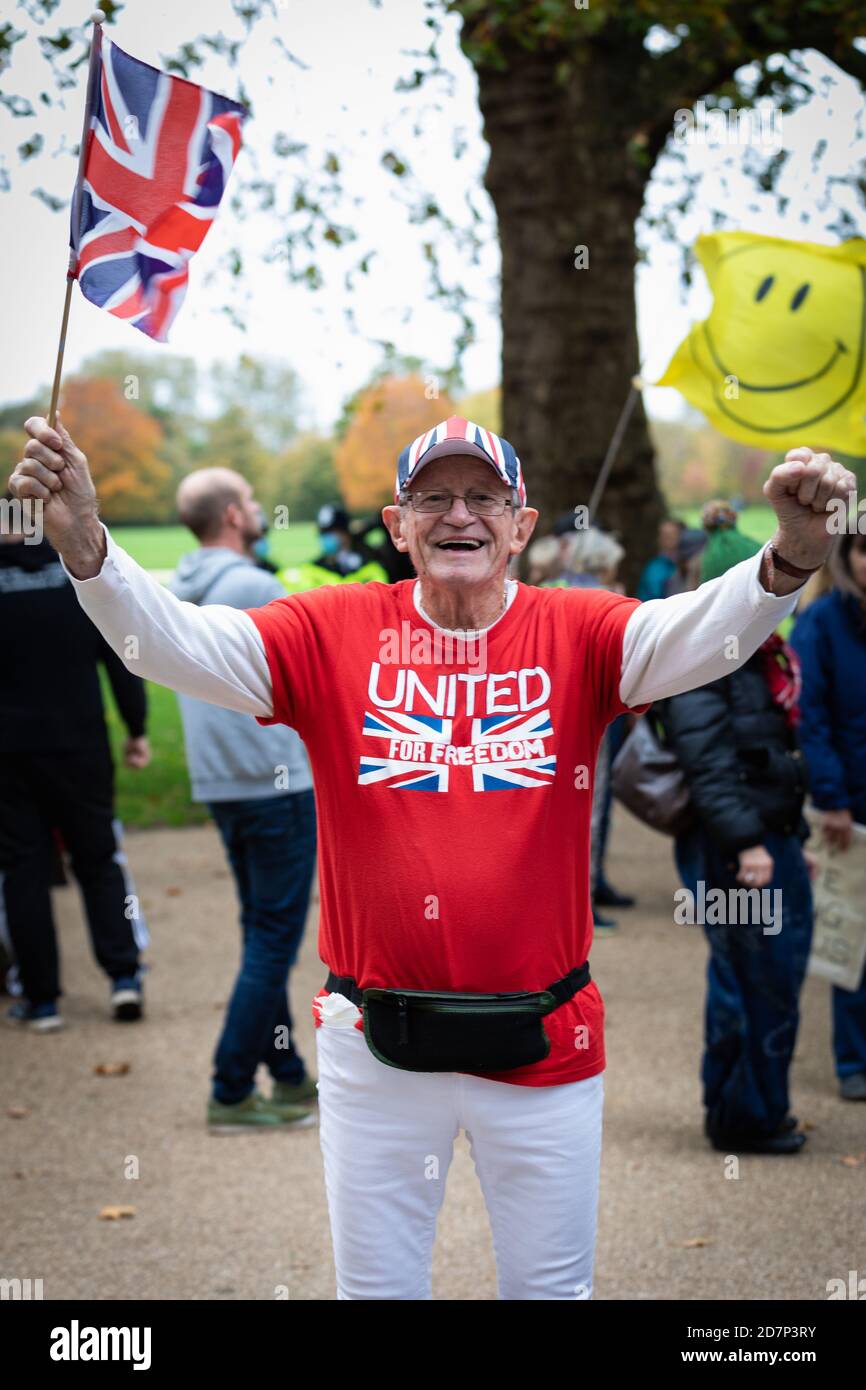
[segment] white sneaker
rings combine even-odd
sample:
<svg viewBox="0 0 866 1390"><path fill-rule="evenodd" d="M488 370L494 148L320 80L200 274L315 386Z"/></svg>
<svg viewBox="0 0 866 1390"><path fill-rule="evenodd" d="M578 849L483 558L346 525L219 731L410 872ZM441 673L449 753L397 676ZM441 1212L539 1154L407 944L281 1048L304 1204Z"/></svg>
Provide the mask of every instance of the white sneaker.
<svg viewBox="0 0 866 1390"><path fill-rule="evenodd" d="M58 1031L64 1027L64 1021L58 1012L56 1004L47 1004L36 1006L30 1005L28 1001L21 999L7 1011L7 1020L11 1025L25 1028L29 1031L43 1033Z"/></svg>

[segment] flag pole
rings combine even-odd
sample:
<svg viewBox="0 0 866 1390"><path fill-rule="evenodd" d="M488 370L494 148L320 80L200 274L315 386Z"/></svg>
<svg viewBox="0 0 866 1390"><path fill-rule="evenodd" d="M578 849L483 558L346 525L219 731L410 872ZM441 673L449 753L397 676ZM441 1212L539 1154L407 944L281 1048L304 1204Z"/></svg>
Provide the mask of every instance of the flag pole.
<svg viewBox="0 0 866 1390"><path fill-rule="evenodd" d="M91 38L85 106L79 154L78 168L72 203L72 245L70 249L63 313L48 418L48 423L52 428L55 424L71 301L72 287L78 273L78 248L81 190L86 160L91 117L95 96L100 63L101 41L101 26L105 17L102 11L96 10L89 16L93 26Z"/></svg>
<svg viewBox="0 0 866 1390"><path fill-rule="evenodd" d="M588 504L588 522L592 524L606 486L609 475L618 454L625 431L643 385L645 384L638 375L631 378L629 391L616 424Z"/></svg>

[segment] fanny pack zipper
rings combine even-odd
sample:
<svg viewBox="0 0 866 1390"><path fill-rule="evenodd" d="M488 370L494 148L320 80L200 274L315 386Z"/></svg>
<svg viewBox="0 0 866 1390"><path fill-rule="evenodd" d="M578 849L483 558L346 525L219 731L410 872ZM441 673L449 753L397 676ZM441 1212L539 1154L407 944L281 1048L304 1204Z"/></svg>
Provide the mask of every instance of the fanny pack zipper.
<svg viewBox="0 0 866 1390"><path fill-rule="evenodd" d="M416 1006L430 1012L504 1012L538 1014L538 1004L523 1003L517 1004L498 1003L494 1001L479 1002L470 1004L441 1001L422 1000L416 998ZM400 994L397 998L398 1010L398 1039L400 1044L408 1044L409 1021L406 996Z"/></svg>
<svg viewBox="0 0 866 1390"><path fill-rule="evenodd" d="M418 1007L430 1011L446 1011L469 1012L482 1011L507 1012L536 1012L538 1005L528 1004L498 1005L491 1003L480 1003L469 1005L465 1005L443 1002L418 1003Z"/></svg>

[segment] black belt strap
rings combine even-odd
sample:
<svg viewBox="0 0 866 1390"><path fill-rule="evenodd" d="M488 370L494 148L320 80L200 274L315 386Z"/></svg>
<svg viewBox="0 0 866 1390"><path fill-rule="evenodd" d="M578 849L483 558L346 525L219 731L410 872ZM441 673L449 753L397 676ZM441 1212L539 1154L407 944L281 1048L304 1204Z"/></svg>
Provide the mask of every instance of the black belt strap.
<svg viewBox="0 0 866 1390"><path fill-rule="evenodd" d="M565 976L546 988L556 999L557 1007L570 999L590 982L589 961L580 966L576 967ZM354 978L348 976L340 977L329 970L324 988L330 993L338 993L348 998L360 1008L363 1004L363 995Z"/></svg>

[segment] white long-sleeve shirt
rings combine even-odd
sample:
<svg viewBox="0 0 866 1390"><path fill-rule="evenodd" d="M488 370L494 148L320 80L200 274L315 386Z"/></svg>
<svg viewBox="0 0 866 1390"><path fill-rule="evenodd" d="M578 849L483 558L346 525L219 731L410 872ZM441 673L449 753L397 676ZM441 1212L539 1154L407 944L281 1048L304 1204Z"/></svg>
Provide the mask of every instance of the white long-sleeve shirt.
<svg viewBox="0 0 866 1390"><path fill-rule="evenodd" d="M121 659L137 674L185 694L228 708L263 718L274 714L271 678L261 634L246 612L219 605L200 607L177 599L128 555L106 531L107 554L99 575L82 581L69 574L82 607ZM694 591L643 603L634 609L624 633L620 693L623 702L632 707L689 690L724 676L744 663L795 607L799 591L779 598L764 590L759 577L762 551Z"/></svg>

